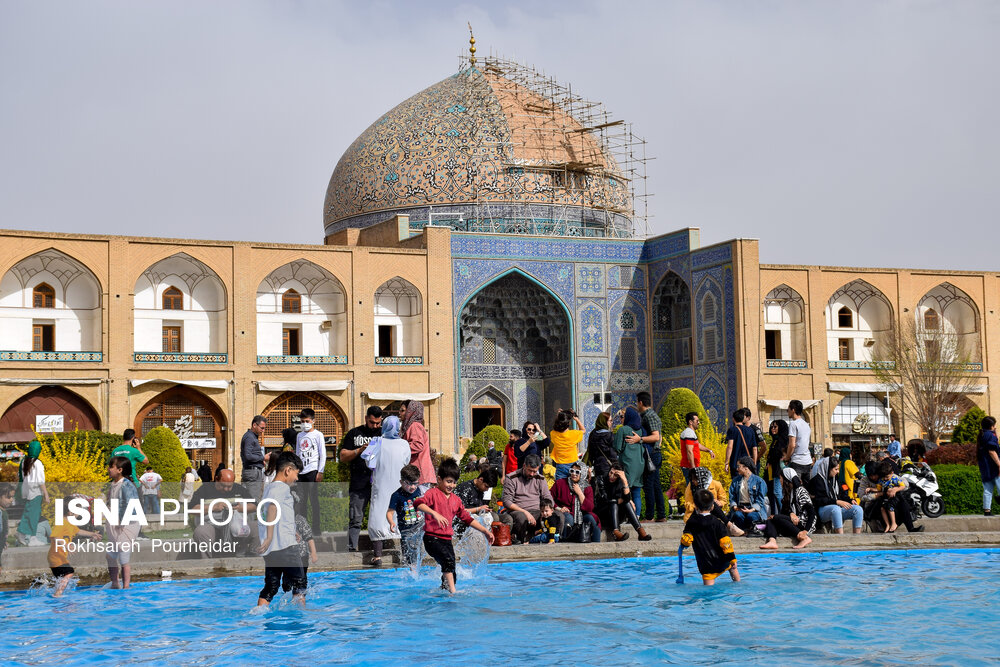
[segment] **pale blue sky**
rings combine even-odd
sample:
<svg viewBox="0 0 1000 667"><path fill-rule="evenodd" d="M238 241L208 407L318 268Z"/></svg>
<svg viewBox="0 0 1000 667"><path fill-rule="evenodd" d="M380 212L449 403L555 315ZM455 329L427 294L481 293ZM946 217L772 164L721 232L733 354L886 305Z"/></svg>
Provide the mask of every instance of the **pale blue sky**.
<svg viewBox="0 0 1000 667"><path fill-rule="evenodd" d="M364 128L399 101L453 73L467 44L466 20L473 22L481 55L492 49L543 69L627 120L649 141L652 232L659 233L686 226L702 227L703 244L739 236L761 238L761 261L992 270L1000 231L1000 3L983 1L799 2L754 1L502 3L185 1L53 2L0 0L0 228L205 238L321 242L324 191L340 154Z"/></svg>

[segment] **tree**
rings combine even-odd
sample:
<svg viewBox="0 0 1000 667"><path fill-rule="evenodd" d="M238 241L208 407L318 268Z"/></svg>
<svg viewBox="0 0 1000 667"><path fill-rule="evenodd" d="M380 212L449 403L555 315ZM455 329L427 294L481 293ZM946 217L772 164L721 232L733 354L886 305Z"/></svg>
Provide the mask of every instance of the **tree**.
<svg viewBox="0 0 1000 667"><path fill-rule="evenodd" d="M969 393L976 386L968 370L970 358L957 336L941 327L927 329L908 320L877 339L872 362L872 371L879 382L898 391L901 398L897 403L905 419L917 424L929 440L938 441L953 423L953 407L962 396Z"/></svg>
<svg viewBox="0 0 1000 667"><path fill-rule="evenodd" d="M981 426L982 419L988 415L980 407L974 407L969 410L961 418L953 431L951 439L952 443L973 443L977 441Z"/></svg>
<svg viewBox="0 0 1000 667"><path fill-rule="evenodd" d="M460 460L460 465L464 468L469 459L470 455L475 454L478 458L486 455L488 448L488 442L493 441L496 449L502 452L506 446L509 440L509 434L503 427L495 425L489 425L476 434L472 441Z"/></svg>
<svg viewBox="0 0 1000 667"><path fill-rule="evenodd" d="M697 395L692 390L685 388L675 388L670 391L659 412L663 428L661 435L663 439L681 432L687 425L684 418L688 412L697 412L702 423L710 421L709 417Z"/></svg>

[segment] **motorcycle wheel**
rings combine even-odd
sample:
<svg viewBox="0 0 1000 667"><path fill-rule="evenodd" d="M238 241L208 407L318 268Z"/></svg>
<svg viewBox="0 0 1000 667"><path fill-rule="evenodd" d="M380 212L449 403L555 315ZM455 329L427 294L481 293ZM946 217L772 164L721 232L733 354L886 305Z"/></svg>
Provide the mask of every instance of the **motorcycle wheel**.
<svg viewBox="0 0 1000 667"><path fill-rule="evenodd" d="M932 496L925 499L923 503L923 513L929 518L936 518L941 516L945 511L943 500L940 496Z"/></svg>

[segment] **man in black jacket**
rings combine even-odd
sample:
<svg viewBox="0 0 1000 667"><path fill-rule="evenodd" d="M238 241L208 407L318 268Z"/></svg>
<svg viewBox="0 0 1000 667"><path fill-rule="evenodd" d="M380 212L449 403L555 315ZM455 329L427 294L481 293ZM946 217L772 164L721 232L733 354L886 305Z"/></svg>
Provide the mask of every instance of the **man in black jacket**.
<svg viewBox="0 0 1000 667"><path fill-rule="evenodd" d="M262 416L258 415L253 417L250 429L243 436L240 449L242 466L242 474L241 481L244 487L248 490L255 500L260 500L263 494L264 471L266 458L260 439L266 427L267 420Z"/></svg>

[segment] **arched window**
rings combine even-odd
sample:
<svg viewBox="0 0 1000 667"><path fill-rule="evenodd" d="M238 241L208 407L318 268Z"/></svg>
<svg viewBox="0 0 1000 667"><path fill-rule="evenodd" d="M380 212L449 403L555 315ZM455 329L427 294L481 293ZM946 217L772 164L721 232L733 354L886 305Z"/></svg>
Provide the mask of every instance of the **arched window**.
<svg viewBox="0 0 1000 667"><path fill-rule="evenodd" d="M924 330L935 330L939 329L940 322L938 314L934 309L927 309L924 314Z"/></svg>
<svg viewBox="0 0 1000 667"><path fill-rule="evenodd" d="M175 287L170 286L164 291L162 297L162 309L167 310L183 310L183 295L181 291Z"/></svg>
<svg viewBox="0 0 1000 667"><path fill-rule="evenodd" d="M282 313L301 313L301 296L295 289L288 289L282 296Z"/></svg>
<svg viewBox="0 0 1000 667"><path fill-rule="evenodd" d="M53 308L55 304L55 291L51 286L46 283L39 283L33 290L33 308Z"/></svg>
<svg viewBox="0 0 1000 667"><path fill-rule="evenodd" d="M853 328L853 313L850 308L844 306L838 310L838 326L841 328Z"/></svg>
<svg viewBox="0 0 1000 667"><path fill-rule="evenodd" d="M703 322L707 324L715 322L716 318L716 303L714 297L710 294L706 294L702 302L702 312Z"/></svg>

